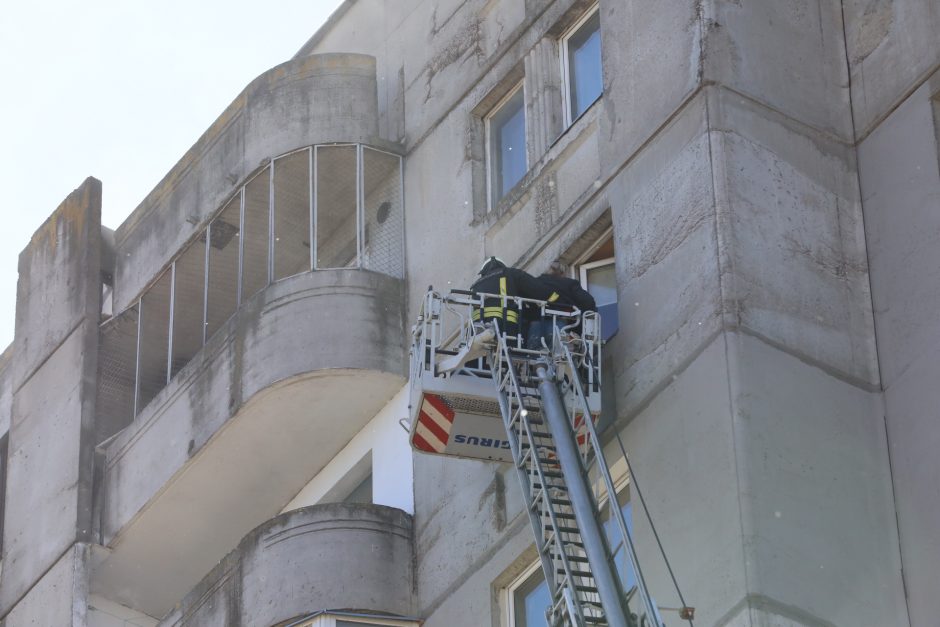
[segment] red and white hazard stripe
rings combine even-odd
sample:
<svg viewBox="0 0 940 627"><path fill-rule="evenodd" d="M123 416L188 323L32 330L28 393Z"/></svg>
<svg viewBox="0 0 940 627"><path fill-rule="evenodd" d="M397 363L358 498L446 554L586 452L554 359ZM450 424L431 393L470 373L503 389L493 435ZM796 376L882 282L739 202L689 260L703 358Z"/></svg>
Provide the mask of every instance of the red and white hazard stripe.
<svg viewBox="0 0 940 627"><path fill-rule="evenodd" d="M443 453L447 445L455 414L444 402L440 397L430 394L425 394L419 412L415 431L412 440L415 447L426 452Z"/></svg>

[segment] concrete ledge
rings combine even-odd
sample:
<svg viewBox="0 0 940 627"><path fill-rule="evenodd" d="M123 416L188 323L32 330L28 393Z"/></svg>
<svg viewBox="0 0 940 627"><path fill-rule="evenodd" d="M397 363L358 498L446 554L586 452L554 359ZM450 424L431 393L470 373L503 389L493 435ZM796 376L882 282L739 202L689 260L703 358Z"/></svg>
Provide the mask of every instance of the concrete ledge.
<svg viewBox="0 0 940 627"><path fill-rule="evenodd" d="M95 574L95 591L154 616L161 616L254 526L276 514L384 405L404 383L405 360L400 280L359 269L307 273L277 282L251 299L129 426L105 446L99 504L101 542L113 550Z"/></svg>
<svg viewBox="0 0 940 627"><path fill-rule="evenodd" d="M337 504L311 506L283 514L256 528L189 593L159 624L166 627L218 624L266 627L309 612L325 609L349 609L385 612L400 615L410 615L414 608L413 537L412 518L400 510L371 504Z"/></svg>
<svg viewBox="0 0 940 627"><path fill-rule="evenodd" d="M271 158L301 147L332 142L377 144L378 126L375 61L371 56L355 54L324 54L295 59L274 67L258 77L246 87L115 232L117 259L114 299L115 312L125 309L167 262L167 251L178 251L224 203L246 178Z"/></svg>

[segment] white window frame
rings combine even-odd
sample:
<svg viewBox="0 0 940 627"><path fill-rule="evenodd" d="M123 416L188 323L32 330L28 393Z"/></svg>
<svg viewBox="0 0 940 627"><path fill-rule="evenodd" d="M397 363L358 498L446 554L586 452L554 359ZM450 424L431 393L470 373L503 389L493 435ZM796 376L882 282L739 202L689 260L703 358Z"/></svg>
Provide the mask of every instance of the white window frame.
<svg viewBox="0 0 940 627"><path fill-rule="evenodd" d="M525 91L523 78L513 87L495 104L484 118L486 157L486 176L487 210L491 212L501 199L494 199L494 170L495 164L491 124L492 120L501 110L518 92L522 89L523 104L522 108L524 125L524 132L527 138L528 126L528 118L525 114ZM528 146L524 145L524 151L527 171L529 166L528 159Z"/></svg>
<svg viewBox="0 0 940 627"><path fill-rule="evenodd" d="M502 605L505 609L503 623L505 627L517 627L515 624L515 595L517 590L534 574L542 571L541 561L537 559L528 566L514 579L503 589L503 601Z"/></svg>
<svg viewBox="0 0 940 627"><path fill-rule="evenodd" d="M593 269L607 265L613 265L615 262L615 257L611 257L591 262L583 262L588 259L602 246L613 237L613 227L608 227L595 241L585 253L580 256L573 266L578 268L578 278L583 288L587 290L587 271Z"/></svg>
<svg viewBox="0 0 940 627"><path fill-rule="evenodd" d="M307 619L301 619L295 623L288 623L288 627L336 627L337 620L352 623L360 623L368 627L380 626L387 627L419 627L419 623L412 619L396 619L380 616L369 616L361 614L326 613Z"/></svg>
<svg viewBox="0 0 940 627"><path fill-rule="evenodd" d="M561 37L560 56L561 72L563 92L563 105L564 128L567 129L575 121L572 117L571 87L570 76L569 49L568 47L570 38L590 19L599 11L599 3L594 3Z"/></svg>

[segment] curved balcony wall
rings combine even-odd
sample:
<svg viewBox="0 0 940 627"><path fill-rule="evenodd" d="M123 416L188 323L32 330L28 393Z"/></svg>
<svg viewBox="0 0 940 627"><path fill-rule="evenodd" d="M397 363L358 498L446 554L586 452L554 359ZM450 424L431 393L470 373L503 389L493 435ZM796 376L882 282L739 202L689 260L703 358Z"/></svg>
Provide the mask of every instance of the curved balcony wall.
<svg viewBox="0 0 940 627"><path fill-rule="evenodd" d="M229 200L233 189L245 182L275 155L284 155L304 146L335 143L371 144L379 147L375 58L357 54L325 54L297 58L276 66L252 81L163 179L115 233L117 260L114 299L114 311L123 310L132 304L165 264L168 251L180 251L191 238L193 225L205 225L216 210Z"/></svg>
<svg viewBox="0 0 940 627"><path fill-rule="evenodd" d="M161 272L136 302L102 326L97 409L102 432L110 435L129 423L203 347L235 310L268 284L306 271L342 268L368 269L401 279L404 273L401 157L360 144L330 144L304 148L270 160L215 211L210 220Z"/></svg>
<svg viewBox="0 0 940 627"><path fill-rule="evenodd" d="M376 505L348 504L329 504L308 507L281 515L255 529L191 591L159 625L166 627L185 627L207 625L241 625L245 627L269 627L296 616L324 609L352 609L408 616L414 611L412 518L400 510Z"/></svg>
<svg viewBox="0 0 940 627"><path fill-rule="evenodd" d="M101 542L111 549L94 574L93 590L156 617L164 614L251 528L276 514L385 404L405 382L401 280L367 270L343 269L303 273L271 284L238 309L189 364L160 392L132 423L103 446L97 502Z"/></svg>

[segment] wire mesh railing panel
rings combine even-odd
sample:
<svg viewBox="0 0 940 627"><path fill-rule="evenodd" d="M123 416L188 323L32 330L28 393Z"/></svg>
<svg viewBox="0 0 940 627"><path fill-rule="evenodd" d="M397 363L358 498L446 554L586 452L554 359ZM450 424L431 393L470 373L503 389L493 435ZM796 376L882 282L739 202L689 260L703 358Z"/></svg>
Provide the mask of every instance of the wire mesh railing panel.
<svg viewBox="0 0 940 627"><path fill-rule="evenodd" d="M136 372L138 324L138 309L135 305L101 325L99 332L99 342L96 432L95 444L100 443L123 428L133 420Z"/></svg>
<svg viewBox="0 0 940 627"><path fill-rule="evenodd" d="M274 198L274 266L273 275L275 280L301 273L311 269L310 217L311 211L310 184L310 150L303 150L275 160L273 164Z"/></svg>
<svg viewBox="0 0 940 627"><path fill-rule="evenodd" d="M171 271L167 270L141 299L140 306L140 330L137 409L138 412L149 403L166 384L168 380L169 329L171 290Z"/></svg>
<svg viewBox="0 0 940 627"><path fill-rule="evenodd" d="M401 158L395 155L363 147L363 206L364 224L362 248L362 267L402 279L404 275L403 216L403 204L401 180Z"/></svg>
<svg viewBox="0 0 940 627"><path fill-rule="evenodd" d="M273 281L314 269L364 268L399 278L404 278L404 224L401 156L355 144L332 144L306 148L278 157L248 180L222 208L196 240L184 250L152 287L143 294L135 314L140 320L139 379L133 382L132 403L137 413L191 360L239 306Z"/></svg>
<svg viewBox="0 0 940 627"><path fill-rule="evenodd" d="M226 204L219 216L211 222L208 233L209 244L208 253L208 272L206 330L206 338L210 338L235 311L237 306L239 256L241 193L239 193Z"/></svg>
<svg viewBox="0 0 940 627"><path fill-rule="evenodd" d="M241 303L245 302L268 284L269 239L270 171L268 166L246 184L244 192L245 196L242 236L244 239L243 246Z"/></svg>
<svg viewBox="0 0 940 627"><path fill-rule="evenodd" d="M174 305L170 377L175 376L197 353L203 345L203 329L206 245L204 241L196 240L175 262L173 307Z"/></svg>
<svg viewBox="0 0 940 627"><path fill-rule="evenodd" d="M316 269L322 269L358 267L358 236L357 203L358 191L357 146L353 145L316 146L316 202L315 206L316 222Z"/></svg>

